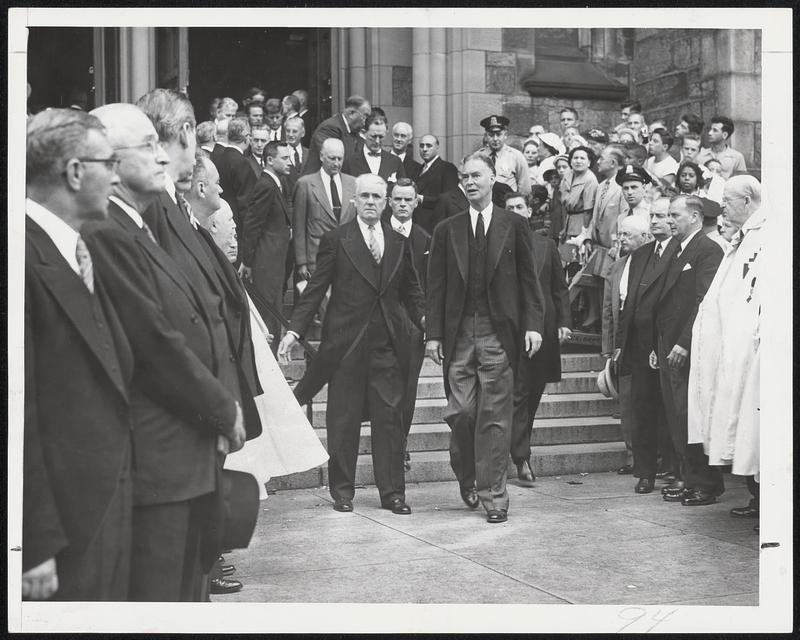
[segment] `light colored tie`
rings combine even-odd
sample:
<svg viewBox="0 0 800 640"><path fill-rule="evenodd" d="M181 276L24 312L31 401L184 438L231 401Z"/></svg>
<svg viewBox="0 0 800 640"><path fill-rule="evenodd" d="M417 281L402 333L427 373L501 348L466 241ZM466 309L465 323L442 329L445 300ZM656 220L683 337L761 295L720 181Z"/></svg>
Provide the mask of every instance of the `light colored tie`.
<svg viewBox="0 0 800 640"><path fill-rule="evenodd" d="M155 244L159 244L158 243L153 233L149 226L146 222L142 221L142 228L145 233L149 239L150 240Z"/></svg>
<svg viewBox="0 0 800 640"><path fill-rule="evenodd" d="M381 253L374 225L368 225L368 247L377 265L381 263Z"/></svg>
<svg viewBox="0 0 800 640"><path fill-rule="evenodd" d="M177 193L178 200L181 202L188 218L193 227L197 230L199 223L194 215L188 202L183 194Z"/></svg>
<svg viewBox="0 0 800 640"><path fill-rule="evenodd" d="M94 289L93 268L91 256L83 239L79 236L77 240L76 249L76 259L78 263L81 278L91 293L94 293Z"/></svg>

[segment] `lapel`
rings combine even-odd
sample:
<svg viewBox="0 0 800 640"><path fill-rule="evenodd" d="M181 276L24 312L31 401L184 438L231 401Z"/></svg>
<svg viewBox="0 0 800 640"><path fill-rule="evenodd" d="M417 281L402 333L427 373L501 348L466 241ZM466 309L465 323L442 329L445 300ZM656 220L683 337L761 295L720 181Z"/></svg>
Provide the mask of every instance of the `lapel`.
<svg viewBox="0 0 800 640"><path fill-rule="evenodd" d="M451 244L459 272L464 282L468 283L468 275L469 233L470 221L469 210L459 214L453 218L452 227L452 232L450 235Z"/></svg>
<svg viewBox="0 0 800 640"><path fill-rule="evenodd" d="M487 264L489 268L487 271L487 283L491 282L503 251L506 241L511 229L511 219L506 215L504 215L504 210L494 206L492 212L492 216L487 235Z"/></svg>
<svg viewBox="0 0 800 640"><path fill-rule="evenodd" d="M383 222L381 224L384 236L384 252L381 264L381 271L380 294L384 293L388 285L394 277L401 265L403 256L403 249L404 243L393 230L390 224Z"/></svg>
<svg viewBox="0 0 800 640"><path fill-rule="evenodd" d="M674 239L669 243L673 246L669 258L669 266L665 278L665 282L660 294L659 299L663 299L675 283L682 272L684 266L694 257L697 252L697 246L701 242L700 237L704 234L700 229L677 258L675 256L680 245Z"/></svg>
<svg viewBox="0 0 800 640"><path fill-rule="evenodd" d="M26 215L26 232L28 237L36 247L41 261L31 266L77 330L110 379L123 397L127 399L127 392L122 382L121 372L111 370L110 358L103 357L103 348L95 331L95 320L92 308L92 297L82 280L71 268L44 230ZM95 282L95 296L102 292L102 284L96 277ZM97 305L103 306L98 298Z"/></svg>
<svg viewBox="0 0 800 640"><path fill-rule="evenodd" d="M269 188L275 191L276 197L281 207L287 225L291 226L291 217L289 213L285 194L288 187L285 180L279 176L278 179L281 183L281 188L279 188L275 182L274 178L265 171L263 171L260 179L269 181Z"/></svg>
<svg viewBox="0 0 800 640"><path fill-rule="evenodd" d="M379 290L379 283L376 277L377 270L374 267L374 260L365 242L356 219L349 223L346 231L341 241L343 249L356 269L362 276L367 281L377 290ZM384 234L385 244L384 251L386 251L386 233Z"/></svg>
<svg viewBox="0 0 800 640"><path fill-rule="evenodd" d="M206 255L228 295L235 300L242 306L244 302L244 299L236 272L230 264L227 258L219 249L208 231L202 227L198 227L198 242L204 242L207 246Z"/></svg>
<svg viewBox="0 0 800 640"><path fill-rule="evenodd" d="M315 172L315 179L311 184L312 189L315 197L324 211L332 220L337 221L334 215L330 204L327 197L320 172ZM344 190L344 183L343 185L343 192ZM342 206L344 209L344 204Z"/></svg>

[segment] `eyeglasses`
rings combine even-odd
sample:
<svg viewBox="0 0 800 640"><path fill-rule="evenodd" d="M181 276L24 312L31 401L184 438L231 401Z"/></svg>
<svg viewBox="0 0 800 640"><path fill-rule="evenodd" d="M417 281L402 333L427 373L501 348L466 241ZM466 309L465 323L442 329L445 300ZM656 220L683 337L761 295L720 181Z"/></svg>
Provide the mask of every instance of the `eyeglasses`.
<svg viewBox="0 0 800 640"><path fill-rule="evenodd" d="M116 171L120 162L120 158L113 156L109 158L94 158L80 157L76 158L79 162L84 163L103 163L109 171Z"/></svg>
<svg viewBox="0 0 800 640"><path fill-rule="evenodd" d="M115 147L115 150L120 150L139 149L148 148L155 156L158 152L160 147L157 140L150 140L137 145L121 146Z"/></svg>

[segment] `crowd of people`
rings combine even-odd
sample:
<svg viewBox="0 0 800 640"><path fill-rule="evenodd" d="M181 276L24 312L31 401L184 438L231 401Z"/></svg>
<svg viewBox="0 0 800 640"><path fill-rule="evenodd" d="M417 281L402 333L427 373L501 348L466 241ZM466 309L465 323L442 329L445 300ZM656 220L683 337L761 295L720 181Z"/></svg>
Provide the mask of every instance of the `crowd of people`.
<svg viewBox="0 0 800 640"><path fill-rule="evenodd" d="M651 493L661 477L663 499L689 506L712 505L723 492L722 469L747 477L753 501L730 512L734 517L758 517L760 255L764 220L759 182L747 173L742 154L728 146L734 123L724 115L712 118L702 146L703 120L685 113L672 134L661 120L647 125L638 103L624 104L618 127L584 131L574 108L561 110L559 133L534 124L526 136L514 135L505 115L483 118L484 143L455 163L444 160L435 134L415 135L410 123L394 122L362 96L351 96L334 116L318 122L304 89L276 99L255 86L240 103L227 96L213 101L208 120L199 122L186 95L157 88L134 103L42 111L28 120L26 173L25 404L22 594L26 599L196 601L243 588L221 553L248 545L267 479L328 463L328 483L335 511L353 512L360 425L369 420L374 477L382 509L409 516L404 477L412 462L406 449L424 357L442 365L452 466L464 504L485 510L488 524L508 520L507 468L510 454L521 486L535 486L530 446L532 427L545 385L561 378L560 346L576 327L602 332L602 350L619 394L621 422L631 462L618 472L637 476L636 493ZM319 349L309 349L304 377L291 390L277 364L288 362L314 326L322 328ZM327 383L326 448L322 447L302 410ZM290 319L283 316L285 293L295 292Z"/></svg>

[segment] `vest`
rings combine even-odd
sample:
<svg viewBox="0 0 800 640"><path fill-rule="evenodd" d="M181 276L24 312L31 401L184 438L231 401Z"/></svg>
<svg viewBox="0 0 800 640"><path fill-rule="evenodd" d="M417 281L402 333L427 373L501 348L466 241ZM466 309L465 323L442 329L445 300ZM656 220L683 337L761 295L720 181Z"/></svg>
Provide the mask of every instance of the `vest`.
<svg viewBox="0 0 800 640"><path fill-rule="evenodd" d="M464 311L466 315L474 315L489 317L489 305L486 272L488 234L483 250L479 251L477 245L475 236L470 223L469 236L469 261L467 289Z"/></svg>

